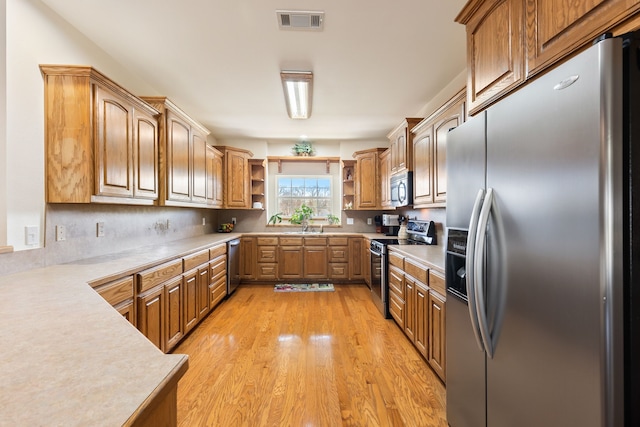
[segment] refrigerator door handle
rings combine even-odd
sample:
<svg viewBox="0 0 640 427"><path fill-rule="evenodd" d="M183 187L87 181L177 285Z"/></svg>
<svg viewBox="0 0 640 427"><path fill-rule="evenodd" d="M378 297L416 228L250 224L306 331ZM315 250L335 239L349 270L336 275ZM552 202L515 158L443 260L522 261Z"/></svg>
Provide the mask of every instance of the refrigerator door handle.
<svg viewBox="0 0 640 427"><path fill-rule="evenodd" d="M488 188L479 217L478 223L477 234L475 240L476 248L474 257L475 293L475 302L479 328L486 353L491 359L493 356L493 346L488 325L488 320L486 311L484 281L484 257L487 227L489 218L492 208L494 193L492 188Z"/></svg>
<svg viewBox="0 0 640 427"><path fill-rule="evenodd" d="M485 193L484 189L479 189L474 203L470 220L468 232L465 264L468 305L469 314L474 335L479 348L482 352L485 350L479 328L475 288L475 276L474 263L476 248L476 235L482 203Z"/></svg>

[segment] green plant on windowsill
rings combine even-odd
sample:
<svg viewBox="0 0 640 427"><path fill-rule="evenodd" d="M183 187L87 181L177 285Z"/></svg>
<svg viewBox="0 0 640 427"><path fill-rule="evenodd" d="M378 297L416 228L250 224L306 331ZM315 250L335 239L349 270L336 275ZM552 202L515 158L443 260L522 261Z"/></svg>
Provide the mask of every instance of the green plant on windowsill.
<svg viewBox="0 0 640 427"><path fill-rule="evenodd" d="M331 225L339 224L340 223L340 219L339 217L332 214L328 214L327 217L327 222Z"/></svg>
<svg viewBox="0 0 640 427"><path fill-rule="evenodd" d="M277 223L281 223L282 221L282 214L280 211L279 213L273 214L270 218L268 222L268 224L272 224L274 225Z"/></svg>
<svg viewBox="0 0 640 427"><path fill-rule="evenodd" d="M309 207L304 204L303 203L300 207L295 209L290 219L290 223L295 224L302 224L312 218L313 213L313 209Z"/></svg>

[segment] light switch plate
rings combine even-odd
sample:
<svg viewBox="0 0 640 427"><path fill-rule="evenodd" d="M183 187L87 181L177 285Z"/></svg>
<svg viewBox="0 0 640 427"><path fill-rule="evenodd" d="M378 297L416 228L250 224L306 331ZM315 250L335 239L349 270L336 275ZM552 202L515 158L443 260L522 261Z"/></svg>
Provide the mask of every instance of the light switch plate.
<svg viewBox="0 0 640 427"><path fill-rule="evenodd" d="M28 245L33 245L38 244L39 240L39 227L37 226L26 226L25 229L25 244Z"/></svg>
<svg viewBox="0 0 640 427"><path fill-rule="evenodd" d="M347 218L347 225L353 225L354 223L354 219L352 218Z"/></svg>

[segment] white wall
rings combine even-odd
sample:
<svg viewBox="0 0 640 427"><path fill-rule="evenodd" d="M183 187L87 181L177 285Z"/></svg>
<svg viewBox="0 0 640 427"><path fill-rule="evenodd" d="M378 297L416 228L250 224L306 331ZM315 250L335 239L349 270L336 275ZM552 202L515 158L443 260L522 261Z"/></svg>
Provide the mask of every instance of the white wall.
<svg viewBox="0 0 640 427"><path fill-rule="evenodd" d="M0 32L0 105L0 246L6 245L7 241L7 176L6 169L7 165L6 132L6 108L7 104L6 91L7 86L6 75L6 25L4 31ZM6 0L0 0L0 22L6 22Z"/></svg>
<svg viewBox="0 0 640 427"><path fill-rule="evenodd" d="M0 122L0 133L6 119L6 141L0 142L0 150L4 150L6 163L0 166L0 182L9 185L5 195L0 189L0 200L4 209L0 216L0 223L7 224L6 242L16 250L20 250L43 246L45 221L44 168L44 98L43 81L38 64L76 64L91 65L135 93L154 95L158 94L142 80L128 73L125 67L115 62L105 53L38 0L2 0L6 5L6 15L3 20L6 24L6 84L2 85L6 92L7 109ZM38 225L40 230L39 244L30 246L25 245L25 226ZM2 234L0 230L0 246L2 243Z"/></svg>

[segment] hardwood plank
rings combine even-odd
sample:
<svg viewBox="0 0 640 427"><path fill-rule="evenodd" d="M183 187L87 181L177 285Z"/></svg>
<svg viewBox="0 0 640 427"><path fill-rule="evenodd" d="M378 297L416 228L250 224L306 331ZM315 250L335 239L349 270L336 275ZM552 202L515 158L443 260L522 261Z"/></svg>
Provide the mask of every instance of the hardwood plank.
<svg viewBox="0 0 640 427"><path fill-rule="evenodd" d="M178 426L279 426L283 425L348 426L421 426L446 427L445 389L442 383L392 320L383 319L372 302L369 289L363 285L336 285L336 292L294 293L275 293L270 285L242 285L231 297L220 304L173 352L189 354L191 367L180 382L178 389Z"/></svg>

